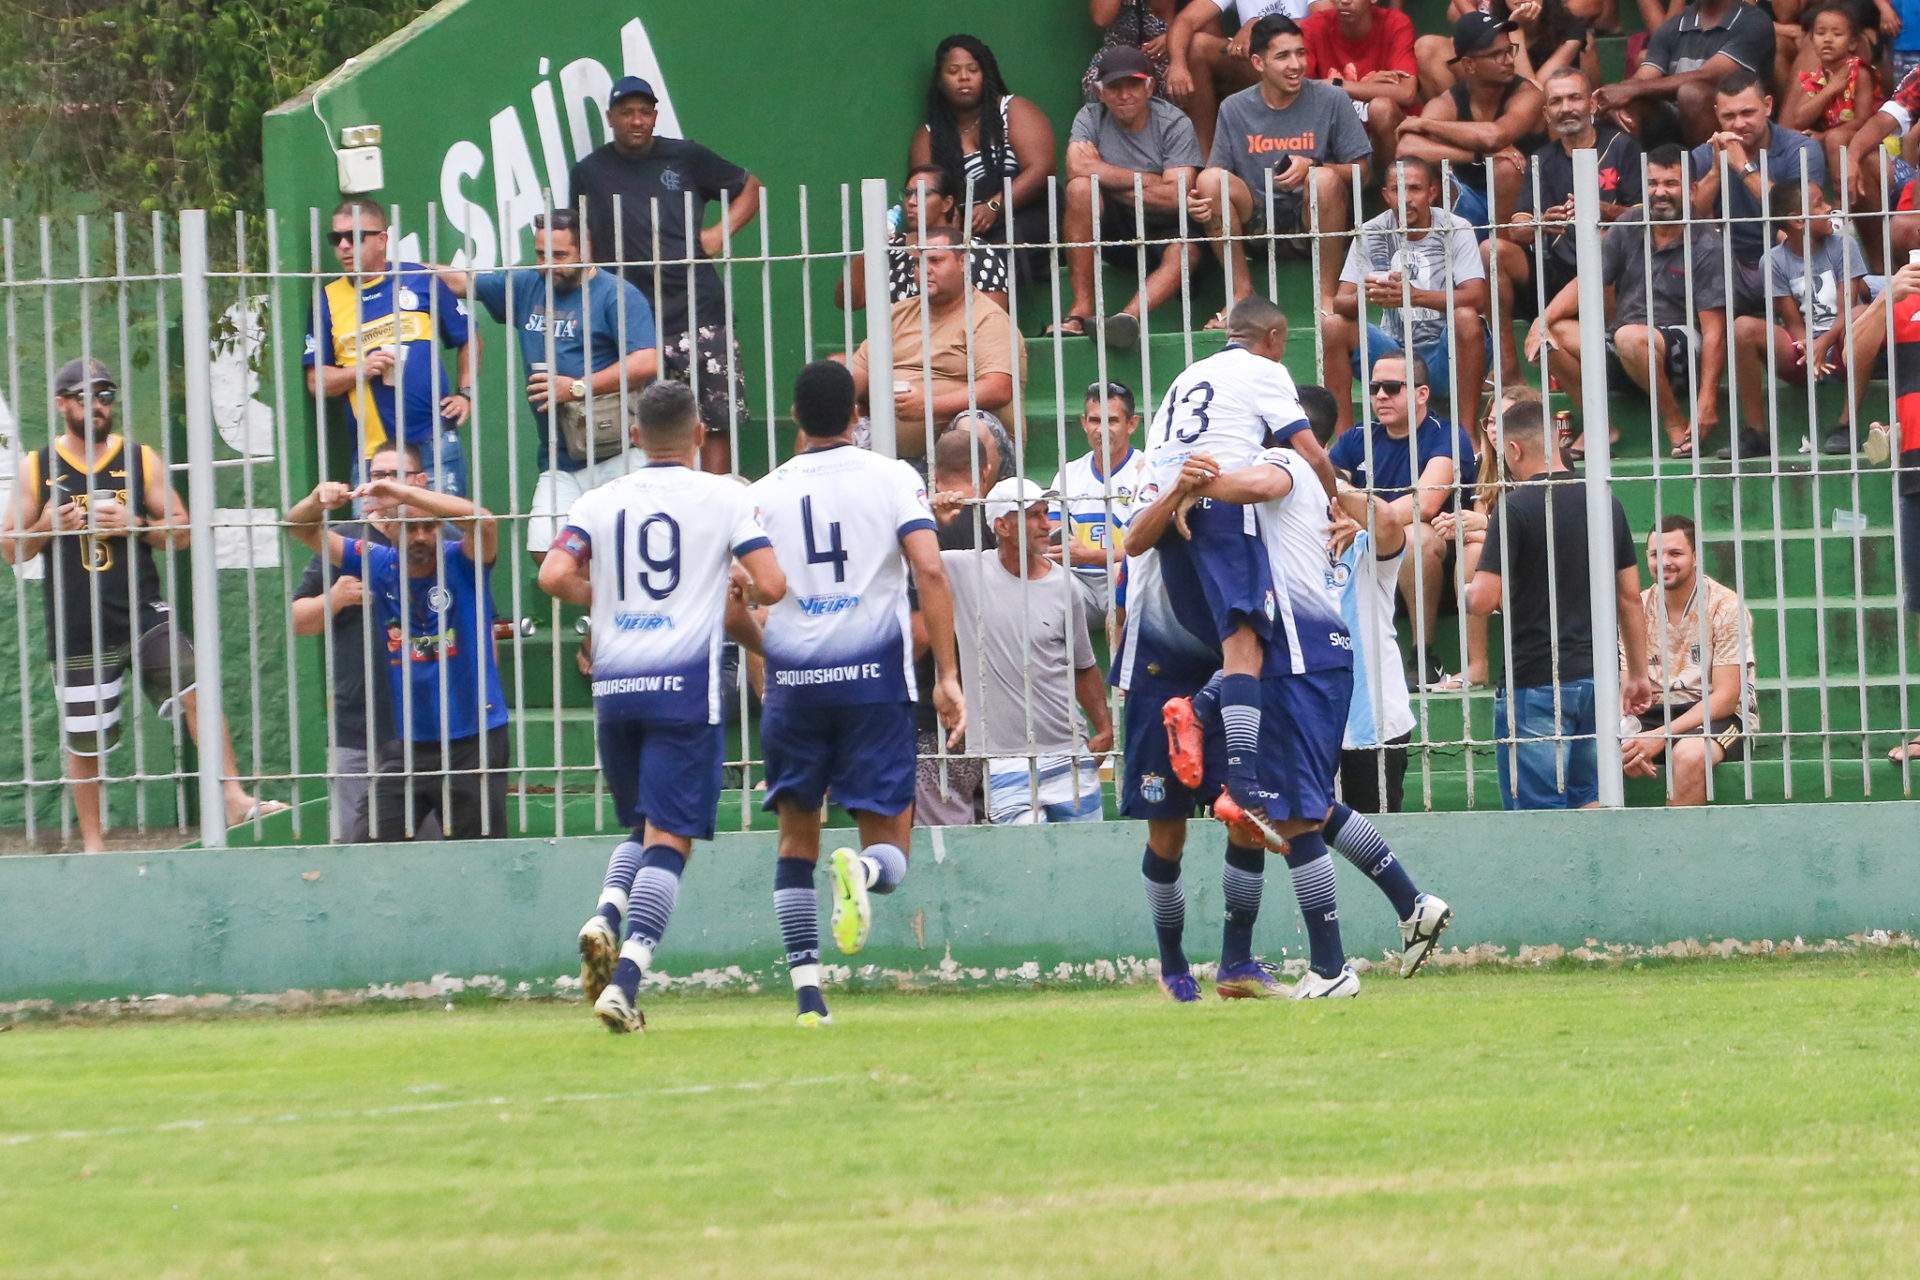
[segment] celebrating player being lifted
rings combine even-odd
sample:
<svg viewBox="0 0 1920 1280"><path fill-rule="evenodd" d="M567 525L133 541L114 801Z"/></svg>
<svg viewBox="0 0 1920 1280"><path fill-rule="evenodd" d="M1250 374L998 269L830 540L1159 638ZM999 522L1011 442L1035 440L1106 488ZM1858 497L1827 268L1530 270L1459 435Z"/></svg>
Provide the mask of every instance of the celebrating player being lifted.
<svg viewBox="0 0 1920 1280"><path fill-rule="evenodd" d="M924 486L911 467L852 445L856 388L845 366L824 361L808 365L795 380L793 415L803 434L801 453L750 487L754 506L793 584L790 594L770 611L765 624L765 688L762 742L768 776L766 806L779 814L775 903L802 1027L829 1021L821 992L815 871L820 849L821 809L828 792L856 817L863 850L839 849L832 854L833 936L844 953L864 947L870 924L869 892L892 893L906 873L916 769L914 646L906 571L911 564L937 676L933 696L951 748L963 740L966 717L957 671L951 595Z"/></svg>
<svg viewBox="0 0 1920 1280"><path fill-rule="evenodd" d="M1227 319L1228 344L1221 352L1196 362L1175 379L1156 414L1150 434L1145 491L1163 492L1173 486L1188 456L1205 450L1222 471L1253 465L1269 446L1287 445L1306 461L1330 497L1335 479L1332 466L1313 434L1291 377L1281 363L1288 334L1284 314L1266 298L1250 295L1234 304ZM1274 840L1255 791L1255 762L1262 716L1258 683L1272 619L1273 595L1256 513L1249 507L1202 496L1176 511L1184 535L1161 546L1160 569L1172 598L1203 612L1222 657L1221 715L1226 739L1225 790L1254 826Z"/></svg>
<svg viewBox="0 0 1920 1280"><path fill-rule="evenodd" d="M565 602L591 605L594 697L600 754L620 822L633 830L612 854L596 912L579 931L583 988L599 1019L613 1032L632 1032L645 1027L636 994L668 924L693 840L714 837L725 744L720 664L723 631L757 653L760 631L743 605L779 601L786 592L785 576L743 484L697 470L705 431L692 393L683 383L655 382L638 396L638 444L647 452L647 465L577 498L541 567L539 585Z"/></svg>

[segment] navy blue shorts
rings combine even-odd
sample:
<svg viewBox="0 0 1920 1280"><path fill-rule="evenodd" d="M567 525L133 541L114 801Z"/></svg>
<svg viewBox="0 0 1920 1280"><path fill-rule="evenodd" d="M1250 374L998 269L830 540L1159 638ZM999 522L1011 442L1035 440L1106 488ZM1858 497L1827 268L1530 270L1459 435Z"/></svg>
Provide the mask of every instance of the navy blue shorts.
<svg viewBox="0 0 1920 1280"><path fill-rule="evenodd" d="M725 749L725 726L706 723L601 719L597 728L601 758L620 824L635 829L645 822L664 832L691 839L711 840L714 836Z"/></svg>
<svg viewBox="0 0 1920 1280"><path fill-rule="evenodd" d="M1173 535L1163 538L1158 548L1161 570L1172 605L1189 627L1204 634L1200 616L1210 617L1215 640L1224 641L1242 626L1250 626L1264 643L1270 633L1272 589L1268 560L1258 529L1256 512L1249 506L1203 500L1186 513L1192 540Z"/></svg>
<svg viewBox="0 0 1920 1280"><path fill-rule="evenodd" d="M1261 679L1262 711L1256 799L1263 804L1268 816L1276 821L1325 819L1335 796L1334 787L1352 695L1353 677L1351 668L1337 668Z"/></svg>
<svg viewBox="0 0 1920 1280"><path fill-rule="evenodd" d="M768 786L763 808L775 811L781 799L789 799L803 809L819 809L830 787L833 800L847 810L894 816L907 810L914 799L917 755L912 703L888 703L787 707L777 702L766 705L760 733Z"/></svg>
<svg viewBox="0 0 1920 1280"><path fill-rule="evenodd" d="M1217 719L1205 726L1205 775L1201 788L1192 791L1179 782L1172 771L1162 708L1171 697L1190 697L1199 691L1200 684L1162 680L1137 674L1127 693L1124 710L1125 771L1120 796L1120 814L1140 821L1188 818L1218 795L1224 782L1224 736Z"/></svg>

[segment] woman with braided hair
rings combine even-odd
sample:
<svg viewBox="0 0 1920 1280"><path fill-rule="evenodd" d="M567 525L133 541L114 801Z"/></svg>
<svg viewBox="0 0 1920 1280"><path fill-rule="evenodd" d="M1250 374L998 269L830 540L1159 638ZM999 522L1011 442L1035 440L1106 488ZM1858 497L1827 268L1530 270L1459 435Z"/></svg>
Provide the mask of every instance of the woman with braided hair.
<svg viewBox="0 0 1920 1280"><path fill-rule="evenodd" d="M939 42L928 88L925 124L915 133L909 152L909 166L934 164L962 177L962 205L970 192L973 203L969 236L1006 243L1007 181L1011 180L1011 210L1016 243L1043 243L1050 239L1046 195L1047 179L1056 172L1055 136L1041 109L1008 91L992 51L974 35L955 34Z"/></svg>

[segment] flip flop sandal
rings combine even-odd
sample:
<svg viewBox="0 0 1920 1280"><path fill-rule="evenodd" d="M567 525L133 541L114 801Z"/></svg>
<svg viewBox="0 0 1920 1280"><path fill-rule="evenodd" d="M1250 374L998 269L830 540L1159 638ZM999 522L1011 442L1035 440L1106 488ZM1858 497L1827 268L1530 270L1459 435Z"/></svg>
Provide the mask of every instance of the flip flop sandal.
<svg viewBox="0 0 1920 1280"><path fill-rule="evenodd" d="M1069 314L1056 324L1049 325L1041 336L1045 337L1059 336L1064 337L1085 337L1089 335L1089 327L1092 322L1090 317L1076 314Z"/></svg>

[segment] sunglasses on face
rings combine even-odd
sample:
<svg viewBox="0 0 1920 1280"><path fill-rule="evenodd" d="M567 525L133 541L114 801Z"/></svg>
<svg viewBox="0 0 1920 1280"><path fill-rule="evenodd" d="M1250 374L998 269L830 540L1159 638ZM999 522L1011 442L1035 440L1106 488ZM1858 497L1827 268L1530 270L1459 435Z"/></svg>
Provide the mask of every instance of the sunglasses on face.
<svg viewBox="0 0 1920 1280"><path fill-rule="evenodd" d="M356 233L352 231L343 231L337 230L330 233L329 240L335 248L352 244L355 238ZM357 234L362 243L369 241L377 237L385 235L383 230L363 230Z"/></svg>
<svg viewBox="0 0 1920 1280"><path fill-rule="evenodd" d="M111 406L116 402L117 392L111 388L104 388L93 392L91 398L94 403L105 406ZM62 393L62 398L77 401L83 401L88 398L86 392L77 389L70 392Z"/></svg>
<svg viewBox="0 0 1920 1280"><path fill-rule="evenodd" d="M1370 394L1374 396L1386 395L1391 397L1400 395L1406 388L1408 384L1403 380L1377 380L1369 383Z"/></svg>

